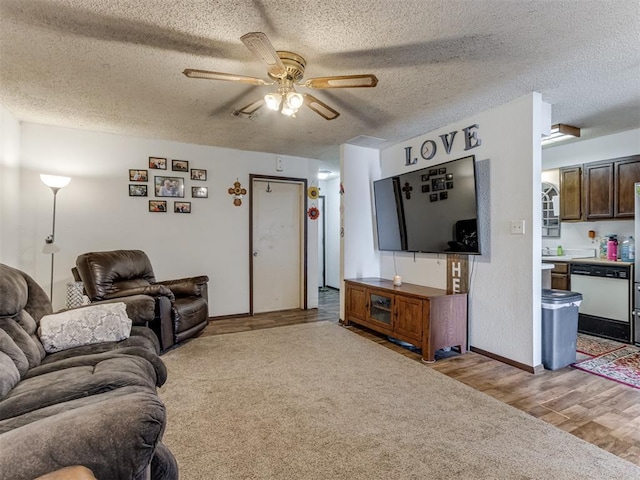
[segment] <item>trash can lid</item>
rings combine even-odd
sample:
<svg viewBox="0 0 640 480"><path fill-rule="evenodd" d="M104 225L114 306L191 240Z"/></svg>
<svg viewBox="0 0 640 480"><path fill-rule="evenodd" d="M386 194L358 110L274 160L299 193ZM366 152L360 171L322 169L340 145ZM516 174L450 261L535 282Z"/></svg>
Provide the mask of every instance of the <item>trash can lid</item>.
<svg viewBox="0 0 640 480"><path fill-rule="evenodd" d="M562 304L576 302L581 301L583 297L581 293L569 291L553 289L542 289L542 303L551 304Z"/></svg>

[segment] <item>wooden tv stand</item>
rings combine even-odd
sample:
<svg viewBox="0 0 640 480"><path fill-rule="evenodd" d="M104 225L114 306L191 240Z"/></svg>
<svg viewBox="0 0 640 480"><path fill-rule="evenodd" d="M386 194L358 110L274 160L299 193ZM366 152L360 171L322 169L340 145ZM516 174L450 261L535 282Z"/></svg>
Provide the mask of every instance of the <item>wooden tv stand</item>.
<svg viewBox="0 0 640 480"><path fill-rule="evenodd" d="M465 353L467 348L467 294L447 294L445 290L405 283L400 286L394 286L391 280L376 278L345 279L346 298L344 326L354 323L365 326L375 331L401 340L421 348L423 361L434 362L436 350L454 346L459 347L461 353Z"/></svg>

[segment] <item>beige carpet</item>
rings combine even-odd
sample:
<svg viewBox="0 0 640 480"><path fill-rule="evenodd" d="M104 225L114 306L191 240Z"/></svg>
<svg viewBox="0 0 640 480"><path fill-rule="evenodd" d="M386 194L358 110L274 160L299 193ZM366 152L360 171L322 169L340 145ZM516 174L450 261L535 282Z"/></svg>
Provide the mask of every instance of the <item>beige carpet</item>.
<svg viewBox="0 0 640 480"><path fill-rule="evenodd" d="M334 324L322 322L196 339L164 356L170 377L160 393L168 408L168 425L163 441L177 456L182 480L239 479L441 479L449 477L467 479L640 479L640 468L560 430Z"/></svg>

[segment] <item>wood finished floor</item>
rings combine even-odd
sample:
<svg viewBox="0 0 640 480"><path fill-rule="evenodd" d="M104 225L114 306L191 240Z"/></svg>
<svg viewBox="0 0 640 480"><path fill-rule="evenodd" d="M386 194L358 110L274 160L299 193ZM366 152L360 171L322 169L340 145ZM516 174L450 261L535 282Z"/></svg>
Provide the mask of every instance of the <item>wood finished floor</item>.
<svg viewBox="0 0 640 480"><path fill-rule="evenodd" d="M569 367L534 375L473 352L441 359L431 364L422 363L420 355L389 341L383 336L364 328L353 326L348 328L353 332L378 343L398 353L421 363L427 368L431 368L560 428L586 441L640 466L640 390L624 385ZM339 291L330 289L319 294L319 308L305 311L295 310L212 320L201 335L206 336L260 329L310 322L327 321L339 323Z"/></svg>

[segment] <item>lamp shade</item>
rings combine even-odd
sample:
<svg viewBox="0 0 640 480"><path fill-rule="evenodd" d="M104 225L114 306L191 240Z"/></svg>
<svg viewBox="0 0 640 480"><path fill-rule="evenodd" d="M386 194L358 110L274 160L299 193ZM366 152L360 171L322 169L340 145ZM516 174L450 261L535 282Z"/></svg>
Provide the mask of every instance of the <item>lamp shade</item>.
<svg viewBox="0 0 640 480"><path fill-rule="evenodd" d="M62 188L66 186L70 183L71 179L70 177L61 176L44 174L40 174L41 181L47 186L51 188L55 188L58 189Z"/></svg>

